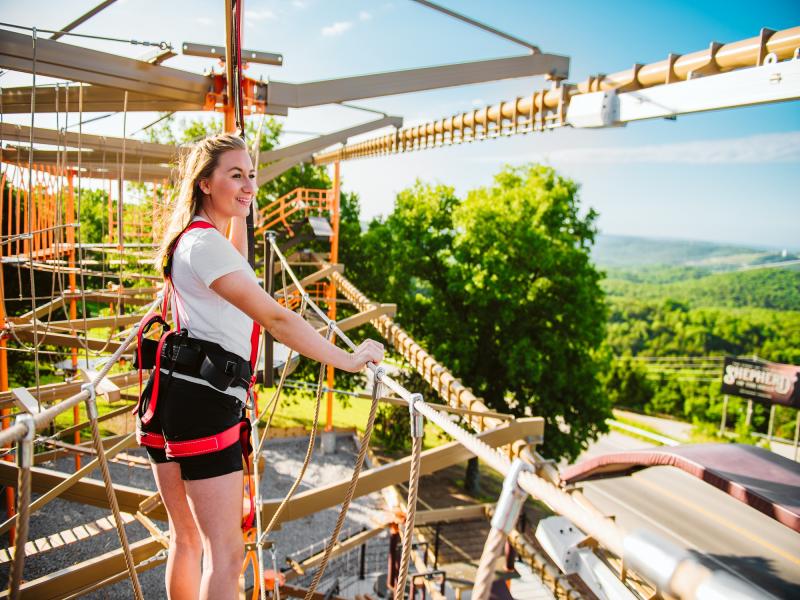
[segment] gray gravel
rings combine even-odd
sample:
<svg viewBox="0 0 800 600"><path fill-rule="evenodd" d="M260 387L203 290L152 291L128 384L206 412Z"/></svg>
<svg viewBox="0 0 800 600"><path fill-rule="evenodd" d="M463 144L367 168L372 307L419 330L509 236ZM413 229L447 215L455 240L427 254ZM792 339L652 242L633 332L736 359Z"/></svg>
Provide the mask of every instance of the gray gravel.
<svg viewBox="0 0 800 600"><path fill-rule="evenodd" d="M23 579L32 580L118 548L120 544L114 529L81 541L39 553L26 559ZM261 483L263 498L281 498L290 487L301 465L306 450L307 438L269 441L265 452L266 464ZM287 555L300 553L310 545L325 540L332 530L339 510L339 506L287 523L272 535L276 545L277 565L281 568ZM31 518L29 541L108 516L110 511L63 500L54 500ZM318 440L314 454L298 492L350 477L357 450L351 437L338 437L335 454L323 455ZM375 493L355 500L351 505L342 535L374 526L373 519L384 504L379 493ZM156 490L150 470L112 462L111 469L113 482L151 490ZM140 574L140 580L146 599L166 598L163 579L165 570L163 565ZM129 599L132 595L130 583L126 580L84 596L93 599ZM148 532L137 521L126 525L126 531L131 543L149 536ZM75 469L71 457L40 466L70 472ZM9 564L0 565L0 586L7 586ZM0 537L3 547L9 547L8 535ZM144 451L135 449L127 452L144 457ZM100 479L98 470L93 477ZM165 530L167 523L159 523Z"/></svg>

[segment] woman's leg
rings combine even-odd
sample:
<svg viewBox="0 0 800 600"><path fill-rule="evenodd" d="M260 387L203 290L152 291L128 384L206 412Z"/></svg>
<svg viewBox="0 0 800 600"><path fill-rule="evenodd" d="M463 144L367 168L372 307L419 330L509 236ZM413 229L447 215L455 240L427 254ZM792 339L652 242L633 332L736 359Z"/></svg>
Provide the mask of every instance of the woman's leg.
<svg viewBox="0 0 800 600"><path fill-rule="evenodd" d="M238 581L244 558L244 547L241 529L243 474L241 470L211 478L184 481L187 497L201 536L203 547L203 572L199 598L211 600L236 600L238 596Z"/></svg>
<svg viewBox="0 0 800 600"><path fill-rule="evenodd" d="M197 600L200 590L202 543L187 498L184 482L181 478L180 466L175 461L153 464L154 477L169 517L170 533L170 544L165 577L167 593L170 600Z"/></svg>

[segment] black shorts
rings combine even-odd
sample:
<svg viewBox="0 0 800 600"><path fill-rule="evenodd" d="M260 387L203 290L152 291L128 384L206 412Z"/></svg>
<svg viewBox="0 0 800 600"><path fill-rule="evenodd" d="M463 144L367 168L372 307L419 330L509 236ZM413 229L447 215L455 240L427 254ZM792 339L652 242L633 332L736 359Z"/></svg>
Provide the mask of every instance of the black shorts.
<svg viewBox="0 0 800 600"><path fill-rule="evenodd" d="M243 416L243 408L238 398L207 386L176 377L170 377L161 372L156 413L147 425L143 427L137 417L137 424L143 431L162 434L167 441L185 441L214 435L227 429L239 422ZM164 449L145 447L151 461L155 463L177 462L180 466L182 480L207 479L243 470L241 443L237 442L227 448L211 453L194 456L168 458ZM149 396L152 384L152 375L142 395Z"/></svg>

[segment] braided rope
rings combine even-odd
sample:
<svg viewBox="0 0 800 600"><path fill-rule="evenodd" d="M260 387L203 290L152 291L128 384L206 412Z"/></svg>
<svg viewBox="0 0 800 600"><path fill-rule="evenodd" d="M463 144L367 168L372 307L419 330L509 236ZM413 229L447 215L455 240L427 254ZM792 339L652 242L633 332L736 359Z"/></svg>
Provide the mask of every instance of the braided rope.
<svg viewBox="0 0 800 600"><path fill-rule="evenodd" d="M29 467L20 468L18 476L18 497L19 525L16 533L14 561L10 575L9 588L9 595L12 600L19 598L25 559L25 548L28 536L30 512L29 508L31 491L31 472Z"/></svg>
<svg viewBox="0 0 800 600"><path fill-rule="evenodd" d="M123 550L123 554L133 589L135 598L140 600L144 598L136 570L136 567L124 527L119 507L108 467L108 463L98 425L96 409L90 409L88 404L94 402L94 397L87 400L87 411L91 419L92 438L93 444L101 470L106 493L114 518L115 525Z"/></svg>
<svg viewBox="0 0 800 600"><path fill-rule="evenodd" d="M328 543L321 563L305 596L305 600L312 600L318 585L325 571L333 549L336 544L357 485L368 448L374 424L378 403L381 393L382 384L377 376L372 389L372 398L370 410L364 434L361 441L359 452L353 472L334 530Z"/></svg>
<svg viewBox="0 0 800 600"><path fill-rule="evenodd" d="M497 559L502 553L506 539L505 534L499 529L492 527L487 537L478 568L476 576L475 584L472 591L471 600L487 600L491 590L491 586L494 579L494 567Z"/></svg>
<svg viewBox="0 0 800 600"><path fill-rule="evenodd" d="M404 595L406 582L410 563L411 548L414 534L414 526L417 503L423 437L412 437L412 456L407 504L407 513L403 536L400 566L394 594L394 600L402 600Z"/></svg>

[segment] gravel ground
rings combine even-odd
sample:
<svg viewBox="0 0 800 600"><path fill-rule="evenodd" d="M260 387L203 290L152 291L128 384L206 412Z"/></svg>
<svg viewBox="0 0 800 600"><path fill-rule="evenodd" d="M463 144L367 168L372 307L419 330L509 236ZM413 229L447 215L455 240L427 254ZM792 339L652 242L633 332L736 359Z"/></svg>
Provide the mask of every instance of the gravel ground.
<svg viewBox="0 0 800 600"><path fill-rule="evenodd" d="M90 538L31 556L25 561L24 580L31 580L118 548L120 543L113 529ZM290 487L301 465L306 449L307 439L271 440L265 453L266 467L262 476L261 487L263 498L281 498ZM272 535L276 545L276 557L279 568L283 566L285 557L302 551L312 544L321 542L331 533L340 507L336 507L287 523ZM31 518L29 541L108 516L110 511L63 500L54 500ZM319 441L298 492L350 477L356 456L357 449L351 437L338 437L335 454L322 455ZM383 504L380 494L376 493L353 500L342 533L373 527L372 519ZM148 490L156 490L150 470L117 463L111 463L112 478L115 483L129 485ZM139 574L145 598L152 599L166 598L164 587L164 565ZM130 583L125 580L85 596L92 599L129 599L132 594ZM149 535L137 521L126 525L126 532L131 542L143 539ZM40 466L72 473L74 463L70 457ZM0 586L7 586L9 567L8 563L0 565ZM0 537L3 547L8 547L8 535ZM145 456L142 450L128 450L130 454ZM158 523L165 530L167 523ZM93 476L100 479L97 471Z"/></svg>

